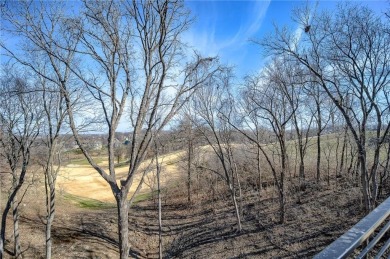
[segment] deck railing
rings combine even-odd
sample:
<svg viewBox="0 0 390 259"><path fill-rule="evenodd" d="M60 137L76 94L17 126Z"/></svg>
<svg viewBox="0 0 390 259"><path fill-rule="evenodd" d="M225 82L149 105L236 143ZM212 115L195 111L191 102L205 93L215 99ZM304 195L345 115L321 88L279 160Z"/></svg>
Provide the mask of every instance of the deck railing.
<svg viewBox="0 0 390 259"><path fill-rule="evenodd" d="M377 244L390 228L390 197L389 197L375 209L344 234L332 243L321 252L314 257L315 259L345 258L352 254L355 250L364 243L368 243L355 258L364 258ZM383 256L390 246L390 237L382 246L378 252L374 256L374 258L380 258ZM370 239L371 236L375 233L379 226L383 225L387 220L388 222L378 231L377 234Z"/></svg>

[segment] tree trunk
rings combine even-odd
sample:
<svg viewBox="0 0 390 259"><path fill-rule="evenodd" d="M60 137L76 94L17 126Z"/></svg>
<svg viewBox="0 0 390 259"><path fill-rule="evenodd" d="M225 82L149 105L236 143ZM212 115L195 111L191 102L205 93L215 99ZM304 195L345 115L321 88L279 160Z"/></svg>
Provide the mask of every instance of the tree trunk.
<svg viewBox="0 0 390 259"><path fill-rule="evenodd" d="M260 154L261 151L259 147L257 147L257 151L256 155L257 161L257 171L259 179L259 187L258 192L259 190L259 196L261 196L262 184L262 173L261 169Z"/></svg>
<svg viewBox="0 0 390 259"><path fill-rule="evenodd" d="M160 165L158 161L158 154L156 154L156 161L157 179L158 197L158 215L159 233L159 258L161 259L163 258L162 247L162 210L161 195L160 176L161 169Z"/></svg>
<svg viewBox="0 0 390 259"><path fill-rule="evenodd" d="M279 139L281 151L281 159L282 163L281 167L280 182L278 186L279 192L280 213L280 222L282 225L285 221L285 194L284 196L285 189L284 191L285 185L284 187L285 176L287 168L287 153L286 146L285 133L285 129L283 128L280 135Z"/></svg>
<svg viewBox="0 0 390 259"><path fill-rule="evenodd" d="M379 192L379 189L381 184L380 182L378 187L378 178L377 180L378 174L378 167L380 163L379 159L380 157L381 146L377 144L375 149L374 158L373 164L371 168L372 184L371 196L372 200L372 206L373 208L376 207L376 203ZM383 171L386 172L387 168L388 160L383 168Z"/></svg>
<svg viewBox="0 0 390 259"><path fill-rule="evenodd" d="M316 177L317 183L320 183L321 177L321 135L318 131L317 133L317 159L316 172L317 170Z"/></svg>
<svg viewBox="0 0 390 259"><path fill-rule="evenodd" d="M327 158L327 185L329 186L330 184L330 150Z"/></svg>
<svg viewBox="0 0 390 259"><path fill-rule="evenodd" d="M233 204L234 204L235 211L237 222L237 232L241 232L242 228L241 224L241 220L239 210L238 204L237 203L235 190L233 185L231 184L229 184L229 188L231 192Z"/></svg>
<svg viewBox="0 0 390 259"><path fill-rule="evenodd" d="M366 212L370 212L372 210L372 206L370 196L370 190L368 174L366 167L366 159L365 154L363 150L360 150L359 153L360 166L361 174L362 189L363 197L364 204Z"/></svg>
<svg viewBox="0 0 390 259"><path fill-rule="evenodd" d="M6 225L6 219L9 211L11 207L11 203L12 202L8 201L3 212L1 221L1 225L0 242L0 259L3 259L4 249L5 243Z"/></svg>
<svg viewBox="0 0 390 259"><path fill-rule="evenodd" d="M55 185L49 184L50 197L49 198L46 205L47 207L47 213L46 232L46 259L50 259L51 258L52 250L52 246L51 229L55 214Z"/></svg>
<svg viewBox="0 0 390 259"><path fill-rule="evenodd" d="M242 203L242 194L240 181L238 175L237 165L234 161L232 154L233 153L230 153L231 155L230 161L231 165L232 181L232 185L234 193L234 196L236 196L236 181L237 183L237 187L239 192L238 195L239 195L238 198L239 201L238 206L240 218L242 215L242 210L243 212Z"/></svg>
<svg viewBox="0 0 390 259"><path fill-rule="evenodd" d="M317 132L317 164L316 168L317 172L316 177L317 183L320 183L321 177L321 135L322 127L321 112L319 103L317 101L317 114L318 118L317 127L318 127Z"/></svg>
<svg viewBox="0 0 390 259"><path fill-rule="evenodd" d="M14 252L15 258L22 258L21 253L20 241L19 230L19 215L18 204L19 206L15 196L15 198L12 203L13 211L13 219L14 227L13 225L14 235Z"/></svg>
<svg viewBox="0 0 390 259"><path fill-rule="evenodd" d="M0 259L2 259L4 254L5 239L6 227L6 220L9 210L10 210L14 200L16 197L17 193L20 189L24 181L24 179L26 172L25 168L23 168L19 179L19 183L17 184L15 189L14 189L9 197L4 209L1 220L0 240Z"/></svg>
<svg viewBox="0 0 390 259"><path fill-rule="evenodd" d="M118 218L118 223L119 241L119 245L120 259L123 259L128 258L129 254L129 250L130 248L128 238L129 234L128 227L128 215L129 211L128 202L126 198L126 197L128 197L121 192L115 195L115 196L117 204Z"/></svg>
<svg viewBox="0 0 390 259"><path fill-rule="evenodd" d="M191 173L192 169L193 151L193 144L191 139L189 139L188 142L188 166L187 171L188 169L187 187L188 199L188 203L192 202L191 201L191 188L192 190L191 181ZM190 134L189 138L191 138L191 132L190 130Z"/></svg>
<svg viewBox="0 0 390 259"><path fill-rule="evenodd" d="M302 139L300 140L299 149L300 160L299 169L299 176L301 180L305 180L305 175L304 158L304 150L303 150L304 148L302 143ZM302 138L302 136L299 137Z"/></svg>
<svg viewBox="0 0 390 259"><path fill-rule="evenodd" d="M239 191L239 212L242 217L243 214L243 210L242 191L239 177L237 167L235 163L235 170L237 182L237 186Z"/></svg>
<svg viewBox="0 0 390 259"><path fill-rule="evenodd" d="M52 249L51 231L52 221L52 217L50 216L49 215L47 219L46 230L46 259L51 259Z"/></svg>
<svg viewBox="0 0 390 259"><path fill-rule="evenodd" d="M344 169L344 160L348 159L347 158L347 153L346 155L347 149L346 151L347 143L347 137L348 129L346 126L345 129L343 141L341 157L340 166L338 170L336 172L336 177L340 177L341 176Z"/></svg>
<svg viewBox="0 0 390 259"><path fill-rule="evenodd" d="M340 145L340 135L338 134L336 138L336 145L335 156L336 163L334 167L334 170L336 178L337 178L338 174L339 167L340 163L338 153L339 155ZM341 156L341 160L345 159L344 158L342 153ZM329 160L332 154L330 152L329 155ZM337 184L337 179L336 180L336 186Z"/></svg>
<svg viewBox="0 0 390 259"><path fill-rule="evenodd" d="M305 180L305 170L303 156L301 156L301 159L299 167L299 175L300 181ZM300 186L300 190L302 188L301 184Z"/></svg>

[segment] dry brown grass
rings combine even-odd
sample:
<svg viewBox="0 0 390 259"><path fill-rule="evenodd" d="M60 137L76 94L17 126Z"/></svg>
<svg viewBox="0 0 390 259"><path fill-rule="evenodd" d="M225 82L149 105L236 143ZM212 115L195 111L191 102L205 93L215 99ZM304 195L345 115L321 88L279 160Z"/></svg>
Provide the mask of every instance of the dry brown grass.
<svg viewBox="0 0 390 259"><path fill-rule="evenodd" d="M57 182L57 188L64 193L68 193L73 195L106 202L115 202L115 200L111 190L108 184L90 165L70 164L61 169ZM162 162L162 169L161 180L162 186L164 186L177 177L179 173L176 165L183 152L176 152L174 153L165 155L160 157L160 162ZM130 196L135 191L141 179L143 172L150 164L152 160L147 160L142 165L138 173L135 177L130 190ZM116 173L118 177L118 181L126 177L129 168L126 165L121 167L116 168ZM150 191L144 183L140 193L150 192ZM101 158L99 165L107 168L107 160L102 160ZM149 170L148 168L149 173L156 169L153 163Z"/></svg>
<svg viewBox="0 0 390 259"><path fill-rule="evenodd" d="M222 180L209 172L201 171L193 175L193 200L189 205L187 201L185 161L181 161L184 152L178 152L164 156L163 183L163 232L164 254L172 258L310 258L358 221L364 215L359 187L351 177L346 175L339 179L332 173L329 186L323 180L320 185L315 183L313 164L307 163L307 177L304 189L299 192L301 199L298 203L298 178L287 178L287 194L286 223L281 226L278 222L278 210L277 193L272 183L272 177L265 166L263 173L264 181L270 182L259 196L255 185L256 177L250 163L244 161L239 164L241 183L243 187L242 215L243 232L235 233L235 216L226 186ZM82 208L66 199L65 192L104 201L112 201L110 190L106 187L97 173L87 166L78 165L67 167L61 174L59 185L62 191L57 194L57 212L53 228L53 258L118 258L117 249L116 208L110 207ZM25 258L44 258L44 195L43 182L36 181L29 189L25 198L20 225L22 246L25 251ZM158 258L157 241L158 227L156 203L151 199L135 204L130 211L130 240L133 256L140 258ZM200 150L200 156L210 158L210 152L205 148ZM7 240L12 240L12 222L9 221ZM124 175L127 168L116 168ZM6 249L11 250L12 243L8 242ZM145 186L143 192L150 192L149 187ZM211 166L217 166L211 158ZM69 178L64 178L68 171ZM101 164L107 163L102 160Z"/></svg>

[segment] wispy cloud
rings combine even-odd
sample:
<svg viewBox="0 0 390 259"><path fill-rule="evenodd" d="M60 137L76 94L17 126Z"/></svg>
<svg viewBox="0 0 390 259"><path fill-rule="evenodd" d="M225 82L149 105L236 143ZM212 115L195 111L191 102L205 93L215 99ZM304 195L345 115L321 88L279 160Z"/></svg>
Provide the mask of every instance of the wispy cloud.
<svg viewBox="0 0 390 259"><path fill-rule="evenodd" d="M253 38L260 28L262 24L268 8L270 1L256 1L258 2L253 2L255 5L251 12L247 17L247 20L240 24L240 28L237 32L234 37L229 40L224 42L222 48L232 47L239 48L246 44L249 39Z"/></svg>
<svg viewBox="0 0 390 259"><path fill-rule="evenodd" d="M239 23L239 26L235 25L229 32L232 36L228 37L228 38L217 35L217 29L222 29L216 26L224 26L224 30L229 30L229 25L223 23L223 15L225 14L214 5L208 10L195 10L199 12L194 15L200 15L198 19L207 19L207 21L202 20L202 24L196 24L194 29L190 30L185 36L185 41L198 50L204 55L212 56L222 54L220 53L229 48L239 49L240 48L247 43L249 39L253 38L261 27L271 0L266 1L260 1L242 2L251 6L247 6L247 12L239 15L236 22ZM204 11L207 13L199 13Z"/></svg>
<svg viewBox="0 0 390 259"><path fill-rule="evenodd" d="M243 34L244 34L243 37L248 39L254 36L254 35L260 28L267 13L267 11L271 1L267 0L268 1L259 1L255 2L255 7L253 8L251 17L252 17L250 26L246 28L246 29Z"/></svg>

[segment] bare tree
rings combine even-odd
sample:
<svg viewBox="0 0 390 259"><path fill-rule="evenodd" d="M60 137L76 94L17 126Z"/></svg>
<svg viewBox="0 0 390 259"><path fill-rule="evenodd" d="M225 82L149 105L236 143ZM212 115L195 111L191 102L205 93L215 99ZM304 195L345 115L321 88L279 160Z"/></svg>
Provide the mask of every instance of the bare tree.
<svg viewBox="0 0 390 259"><path fill-rule="evenodd" d="M244 128L250 129L250 132L241 131L246 134L243 136L252 136L249 138L249 142L254 145L256 158L255 157L256 163L256 168L258 179L258 188L259 194L261 197L262 183L262 177L263 179L262 173L263 171L261 161L262 154L260 146L266 142L265 135L266 129L262 123L254 109L250 96L245 94L245 87L240 95L241 99L240 100L240 107L238 112L244 114L240 123Z"/></svg>
<svg viewBox="0 0 390 259"><path fill-rule="evenodd" d="M162 236L162 209L161 180L161 167L163 160L159 161L159 146L161 146L162 145L158 145L158 137L157 135L154 141L154 154L156 169L157 190L158 198L158 221L159 229L158 233L159 253L159 258L162 259L163 257Z"/></svg>
<svg viewBox="0 0 390 259"><path fill-rule="evenodd" d="M187 163L186 165L187 181L186 179L187 185L187 200L190 204L192 200L193 178L193 173L195 169L194 167L195 161L195 150L196 142L199 136L196 135L196 130L194 121L195 113L192 106L191 101L185 105L180 113L180 119L178 129L179 127L179 133L181 137L185 140L186 143L185 150L186 148L185 159Z"/></svg>
<svg viewBox="0 0 390 259"><path fill-rule="evenodd" d="M276 141L274 144L269 144L265 146L261 145L259 141L236 126L233 126L247 137L251 141L255 143L264 156L272 172L278 192L279 200L279 219L280 223L284 223L285 219L285 205L286 201L285 192L285 180L288 169L288 159L286 137L286 126L291 120L295 111L296 107L290 107L291 103L286 95L285 87L280 80L275 80L280 72L275 65L271 64L261 75L249 76L245 79L245 87L242 94L247 107L251 107L249 116L255 116L264 126L268 127L273 131ZM275 161L275 156L278 159Z"/></svg>
<svg viewBox="0 0 390 259"><path fill-rule="evenodd" d="M312 14L311 24L299 24L304 28L311 28L302 35L302 39L298 38L295 34L285 29L276 28L275 36L264 40L260 44L272 53L277 54L283 53L293 58L307 68L316 79L343 116L359 150L360 172L365 209L369 211L375 208L378 191L378 168L380 157L379 155L390 127L388 119L389 107L389 92L388 88L390 71L389 53L390 37L386 32L388 25L381 20L368 8L357 5L347 5L338 7L336 16L329 13ZM368 161L367 154L368 129L373 129L376 141L373 147L374 158L372 162Z"/></svg>
<svg viewBox="0 0 390 259"><path fill-rule="evenodd" d="M321 90L321 86L314 80L308 80L308 82L305 86L305 91L309 98L314 104L313 106L309 105L308 109L309 108L312 116L316 124L316 145L317 149L316 170L316 179L317 183L320 183L321 177L321 138L323 131L328 124L330 117L331 112L327 113L326 104L326 98L325 93ZM310 75L308 79L312 79Z"/></svg>
<svg viewBox="0 0 390 259"><path fill-rule="evenodd" d="M64 98L60 93L55 86L42 77L39 77L39 88L37 89L42 96L42 101L44 113L42 126L44 135L42 139L45 147L43 154L42 153L40 162L44 171L45 179L46 201L46 258L51 259L52 243L51 230L55 215L56 184L57 176L61 166L61 148L60 135L66 116L66 110Z"/></svg>
<svg viewBox="0 0 390 259"><path fill-rule="evenodd" d="M296 136L295 140L296 156L299 157L299 170L298 177L299 181L298 186L298 198L300 203L300 190L304 187L303 182L305 179L305 158L309 140L308 136L310 131L313 119L313 116L308 115L306 105L308 98L304 90L307 81L305 73L298 64L293 62L285 57L281 56L272 63L272 65L268 69L267 75L271 81L278 85L281 93L287 100L289 109L291 109L291 124L295 131Z"/></svg>
<svg viewBox="0 0 390 259"><path fill-rule="evenodd" d="M9 9L6 17L13 27L13 31L24 37L37 50L49 60L52 69L50 74L40 74L57 85L65 101L69 123L78 146L90 164L110 186L116 201L118 210L118 225L120 258L127 258L129 254L128 231L128 215L129 211L128 196L134 177L143 161L154 138L152 132L159 133L187 100L195 88L213 73L213 59L204 59L197 56L191 61L184 56L184 49L179 37L188 27L190 22L188 13L181 1L126 1L122 2L110 1L84 1L84 5L80 10L84 17L73 17L55 4L43 3L31 5L25 4ZM85 89L94 102L91 109L101 114L103 125L108 134L107 144L108 171L96 163L81 139L76 111L73 105L74 93L72 77L77 79L76 82ZM119 124L125 120L126 107L129 107L127 119L127 127L132 133L129 148L130 157L128 174L122 179L118 179L114 168L115 157L114 138ZM38 73L33 65L3 45L12 56ZM84 67L77 63L81 58L89 65ZM135 72L141 72L136 79ZM45 17L40 16L45 13ZM187 64L182 63L187 60Z"/></svg>
<svg viewBox="0 0 390 259"><path fill-rule="evenodd" d="M242 200L237 167L233 153L233 129L225 118L230 119L232 114L232 100L228 90L231 86L232 74L230 69L225 70L206 82L204 86L196 92L194 99L194 109L196 112L196 118L195 122L198 126L207 142L217 157L222 167L223 174L212 168L204 168L216 174L224 180L229 190L235 210L237 222L237 230L239 233L242 229L240 211L237 201L237 189L239 192L239 199Z"/></svg>
<svg viewBox="0 0 390 259"><path fill-rule="evenodd" d="M7 70L8 75L1 81L0 108L0 127L1 131L0 140L0 144L3 151L1 155L5 157L11 173L12 181L12 186L10 187L9 194L1 219L0 248L0 258L3 258L4 254L6 227L6 219L9 211L12 207L13 220L14 254L15 258L21 258L21 253L19 227L19 205L25 195L23 193L19 200L17 196L22 188L29 166L31 155L31 149L39 133L41 114L40 108L37 104L38 100L31 87L24 78L15 76L14 72L10 74Z"/></svg>

